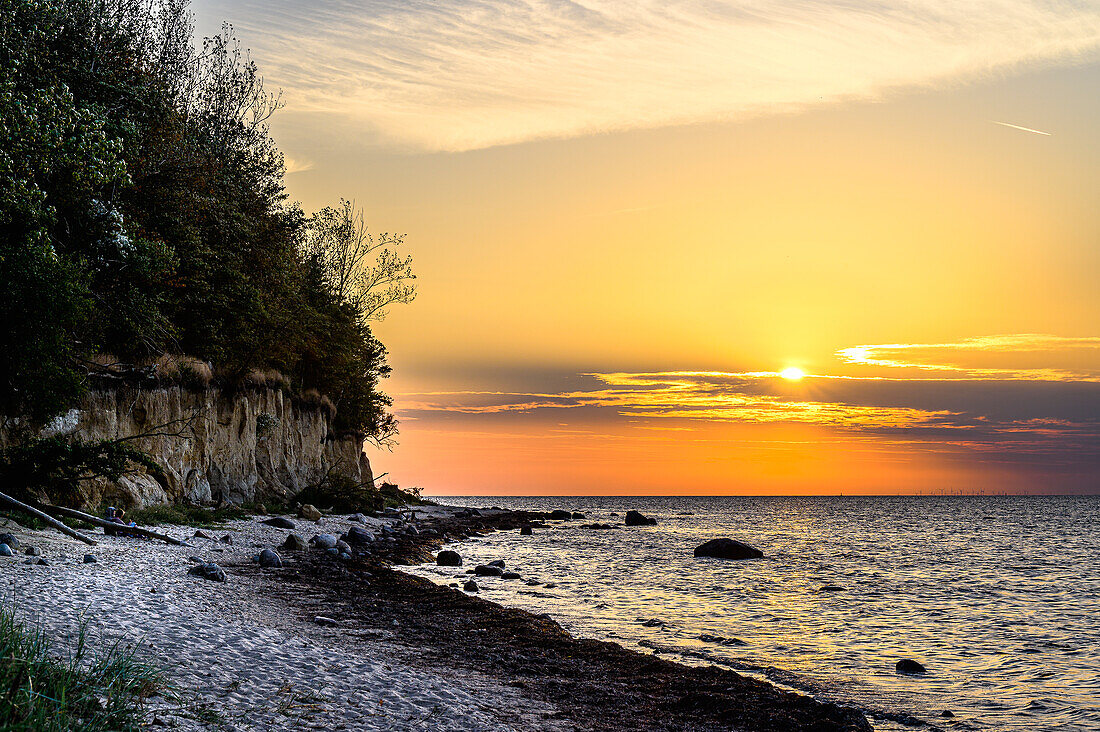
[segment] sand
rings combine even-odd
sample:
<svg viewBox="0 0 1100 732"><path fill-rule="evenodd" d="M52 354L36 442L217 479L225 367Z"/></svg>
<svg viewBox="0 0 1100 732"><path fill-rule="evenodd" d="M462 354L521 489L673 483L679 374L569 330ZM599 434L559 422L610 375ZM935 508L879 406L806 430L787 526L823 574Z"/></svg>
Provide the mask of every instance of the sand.
<svg viewBox="0 0 1100 732"><path fill-rule="evenodd" d="M6 524L22 543L15 558L0 558L0 599L26 621L42 629L62 648L72 642L84 621L95 644L132 643L141 657L166 668L173 691L150 702L158 721L173 729L288 730L522 730L571 728L547 718L557 711L545 702L528 698L502 680L463 669L409 661L408 647L395 648L385 628L322 627L285 604L271 600L264 590L293 570L294 552L280 552L292 565L283 569L260 569L251 559L262 546L278 546L289 532L246 519L205 531L214 537L231 536L234 544L192 537L194 529L168 526L165 533L191 541L193 547L176 547L162 542L96 535L99 545L91 548L51 530L33 531ZM298 533L308 540L315 533L343 533L351 524L346 517L324 517L318 525L296 519ZM191 555L220 564L229 578L223 584L187 574ZM28 545L40 547L51 566L28 565L22 551ZM97 563L83 564L84 553L95 554Z"/></svg>

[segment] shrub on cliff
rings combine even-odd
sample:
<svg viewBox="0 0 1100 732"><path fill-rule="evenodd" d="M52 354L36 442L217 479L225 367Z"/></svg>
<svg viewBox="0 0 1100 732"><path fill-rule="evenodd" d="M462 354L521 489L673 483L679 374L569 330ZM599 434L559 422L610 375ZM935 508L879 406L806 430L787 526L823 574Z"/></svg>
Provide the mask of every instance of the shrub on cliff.
<svg viewBox="0 0 1100 732"><path fill-rule="evenodd" d="M360 213L347 201L309 217L285 196L283 159L268 133L267 120L282 105L227 28L196 51L184 0L0 0L0 205L0 380L3 415L41 425L73 404L83 386L82 362L104 351L130 362L153 360L165 352L186 354L230 373L278 370L297 395L315 389L335 404L337 429L386 441L396 428L377 382L389 373L385 351L368 326L393 303L408 302L414 296L409 258L397 254L401 236L369 235Z"/></svg>

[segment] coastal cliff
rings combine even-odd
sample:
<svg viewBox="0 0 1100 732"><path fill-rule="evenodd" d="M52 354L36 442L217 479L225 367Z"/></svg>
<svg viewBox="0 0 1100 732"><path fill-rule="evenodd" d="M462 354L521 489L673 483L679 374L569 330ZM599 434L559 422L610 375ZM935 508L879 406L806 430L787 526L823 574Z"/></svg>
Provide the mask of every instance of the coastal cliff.
<svg viewBox="0 0 1100 732"><path fill-rule="evenodd" d="M159 474L148 472L125 476L118 483L90 482L81 488L85 506L107 501L134 508L167 503L215 504L224 502L237 504L261 501L285 501L334 473L363 482L373 477L359 439L333 433L331 412L319 407L299 404L281 390L269 389L225 391L217 387L195 390L174 386L151 388L121 385L88 391L77 408L57 420L51 431L90 440L110 440L146 434L136 442L158 464Z"/></svg>

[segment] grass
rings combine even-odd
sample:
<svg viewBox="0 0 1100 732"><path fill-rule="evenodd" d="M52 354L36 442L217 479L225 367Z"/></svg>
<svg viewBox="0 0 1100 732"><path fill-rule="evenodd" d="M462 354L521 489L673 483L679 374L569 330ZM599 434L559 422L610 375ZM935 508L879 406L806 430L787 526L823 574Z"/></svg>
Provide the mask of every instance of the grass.
<svg viewBox="0 0 1100 732"><path fill-rule="evenodd" d="M80 732L97 732L111 730L126 732L143 729L147 721L143 702L165 689L165 681L160 671L135 659L131 650L115 646L97 655L87 647L86 626L82 627L75 646L66 659L56 656L44 635L16 620L8 608L0 606L0 729L7 731Z"/></svg>
<svg viewBox="0 0 1100 732"><path fill-rule="evenodd" d="M146 508L127 510L125 518L141 526L168 524L192 526L197 528L214 527L230 521L246 518L253 513L242 506L229 506L212 509L198 506L180 505L159 505Z"/></svg>

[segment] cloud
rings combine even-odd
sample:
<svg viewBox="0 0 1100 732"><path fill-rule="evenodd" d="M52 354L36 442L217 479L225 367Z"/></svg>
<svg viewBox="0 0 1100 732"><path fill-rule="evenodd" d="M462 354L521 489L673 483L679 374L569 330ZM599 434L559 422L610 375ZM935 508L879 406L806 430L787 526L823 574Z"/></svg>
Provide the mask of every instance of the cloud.
<svg viewBox="0 0 1100 732"><path fill-rule="evenodd" d="M863 345L841 349L836 353L843 363L936 373L937 378L1037 380L1048 381L1100 382L1100 337L1065 337L1041 334L1013 334L978 337L950 343L924 344L919 343Z"/></svg>
<svg viewBox="0 0 1100 732"><path fill-rule="evenodd" d="M1100 7L1092 3L1037 0L921 0L888 4L873 0L749 0L735 3L716 0L639 0L629 3L606 0L387 0L365 3L348 0L232 0L218 4L201 0L199 15L224 15L234 22L271 81L287 90L291 110L346 115L387 143L436 150L465 150L542 138L562 138L598 132L740 118L844 100L877 98L889 90L951 83L1024 66L1079 62L1094 57L1100 45Z"/></svg>
<svg viewBox="0 0 1100 732"><path fill-rule="evenodd" d="M624 429L692 431L723 425L797 425L815 427L825 440L829 434L883 447L900 447L983 461L1040 464L1057 469L1096 471L1100 466L1100 338L1069 338L1045 335L1021 334L973 338L951 343L867 345L838 350L844 363L876 369L912 369L916 378L809 375L795 384L772 372L677 371L588 373L583 386L555 392L455 391L398 396L399 412L439 422L511 423L550 418L555 425L568 413L570 423L606 432ZM1071 360L1076 368L1052 367L1044 363ZM1005 361L1005 365L988 365L989 361Z"/></svg>

